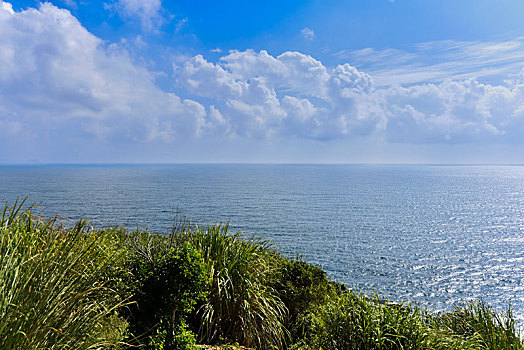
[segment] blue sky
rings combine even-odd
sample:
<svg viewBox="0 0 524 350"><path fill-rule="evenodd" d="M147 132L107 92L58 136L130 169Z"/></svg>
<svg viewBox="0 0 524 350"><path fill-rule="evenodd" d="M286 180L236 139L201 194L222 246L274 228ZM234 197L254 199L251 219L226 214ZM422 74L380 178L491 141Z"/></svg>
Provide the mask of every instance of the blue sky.
<svg viewBox="0 0 524 350"><path fill-rule="evenodd" d="M309 163L524 163L524 2L516 0L476 0L262 1L58 0L44 3L36 1L0 2L0 163L264 162Z"/></svg>

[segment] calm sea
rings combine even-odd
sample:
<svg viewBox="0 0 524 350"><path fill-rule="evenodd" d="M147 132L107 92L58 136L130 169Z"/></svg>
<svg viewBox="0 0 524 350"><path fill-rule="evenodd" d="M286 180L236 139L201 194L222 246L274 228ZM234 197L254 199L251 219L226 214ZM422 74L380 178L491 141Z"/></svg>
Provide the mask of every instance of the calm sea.
<svg viewBox="0 0 524 350"><path fill-rule="evenodd" d="M504 309L510 302L519 319L524 321L524 167L510 166L268 165L180 165L76 166L0 166L0 201L12 203L17 197L30 196L30 202L37 202L48 217L57 214L73 219L88 218L100 225L124 225L131 229L139 227L159 232L169 231L177 211L197 223L229 222L233 229L262 235L274 241L281 251L291 256L302 254L307 261L323 266L331 277L361 290L376 291L394 300L407 300L438 310L448 309L455 303L480 296L493 305Z"/></svg>

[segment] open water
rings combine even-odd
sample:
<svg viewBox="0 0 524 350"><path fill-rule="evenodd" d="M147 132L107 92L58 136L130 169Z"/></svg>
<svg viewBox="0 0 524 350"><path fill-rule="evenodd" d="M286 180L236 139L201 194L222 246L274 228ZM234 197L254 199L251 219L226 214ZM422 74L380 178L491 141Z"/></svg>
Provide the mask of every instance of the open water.
<svg viewBox="0 0 524 350"><path fill-rule="evenodd" d="M259 234L272 240L283 253L293 256L300 254L308 261L322 266L332 278L364 291L375 291L396 301L407 300L437 310L448 310L456 303L481 296L492 305L502 309L510 303L520 321L524 321L524 166L401 166L379 165L111 165L55 166L0 166L0 201L13 203L16 198L30 195L29 202L37 202L47 216L60 215L71 219L88 218L102 226L123 225L130 229L139 227L158 232L169 232L177 211L197 223L229 222L233 230Z"/></svg>

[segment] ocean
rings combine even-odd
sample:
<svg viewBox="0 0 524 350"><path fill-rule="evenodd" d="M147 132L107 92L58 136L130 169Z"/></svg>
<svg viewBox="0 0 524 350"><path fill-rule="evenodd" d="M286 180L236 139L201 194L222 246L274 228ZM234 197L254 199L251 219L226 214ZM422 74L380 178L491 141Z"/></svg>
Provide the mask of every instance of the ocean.
<svg viewBox="0 0 524 350"><path fill-rule="evenodd" d="M177 218L185 217L198 224L230 223L230 229L269 238L280 251L289 256L302 255L304 259L325 269L330 277L353 288L387 297L394 301L408 301L437 311L448 310L455 304L480 297L501 310L511 305L521 324L524 320L524 166L362 165L278 165L181 164L177 165L56 165L0 166L0 201L11 203L26 196L46 216L59 215L69 220L86 218L99 227L122 225L132 230L138 227L157 232L169 232Z"/></svg>

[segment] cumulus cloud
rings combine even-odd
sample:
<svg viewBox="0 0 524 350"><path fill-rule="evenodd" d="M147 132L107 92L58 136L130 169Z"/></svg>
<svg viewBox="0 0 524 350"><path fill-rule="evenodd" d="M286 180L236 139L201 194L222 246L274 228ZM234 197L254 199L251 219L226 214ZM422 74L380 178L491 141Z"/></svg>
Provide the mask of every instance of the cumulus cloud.
<svg viewBox="0 0 524 350"><path fill-rule="evenodd" d="M274 135L291 135L319 139L335 138L344 135L362 134L365 130L371 133L379 123L370 121L379 118L371 106L367 106L371 101L369 96L374 90L372 78L348 64L340 65L331 70L310 56L295 52L287 52L275 57L264 51L256 52L248 50L243 52L233 51L220 59L218 63L209 62L200 55L194 57L176 70L178 84L191 93L199 96L213 99L213 105L229 125L227 129L237 135L263 137Z"/></svg>
<svg viewBox="0 0 524 350"><path fill-rule="evenodd" d="M89 32L66 10L59 9L49 3L41 4L39 8L14 13L5 1L0 10L0 85L0 122L9 129L12 136L18 133L32 134L39 138L67 138L72 134L141 142L150 141L169 141L181 136L198 134L205 124L205 108L195 101L181 99L173 93L164 92L156 86L151 72L134 64L126 51L115 45L107 45Z"/></svg>
<svg viewBox="0 0 524 350"><path fill-rule="evenodd" d="M14 14L13 7L12 9L12 4L4 2L0 0L0 8L6 12L11 13L9 14Z"/></svg>
<svg viewBox="0 0 524 350"><path fill-rule="evenodd" d="M118 2L113 5L124 19L130 19L139 21L143 29L147 31L155 31L162 21L162 17L160 13L161 9L162 9L161 0L118 0ZM178 23L180 24L180 28L185 24L184 20ZM177 32L179 29L177 25Z"/></svg>
<svg viewBox="0 0 524 350"><path fill-rule="evenodd" d="M437 84L416 85L408 87L395 86L380 92L388 121L386 132L388 140L396 142L421 143L453 143L474 142L478 143L495 142L514 142L518 139L517 135L524 131L523 127L524 115L524 84L515 84L503 86L495 86L480 83L473 79L463 81L447 81Z"/></svg>
<svg viewBox="0 0 524 350"><path fill-rule="evenodd" d="M515 142L519 133L523 132L524 108L524 73L513 77L501 85L491 85L471 79L412 85L405 87L398 85L377 88L371 76L346 63L329 69L313 57L296 52L287 52L275 57L264 51L257 52L249 50L231 52L214 63L208 61L199 55L189 60L176 70L178 84L194 95L211 99L214 110L220 112L221 122L230 133L242 136L290 135L321 140L368 136L381 137L390 142L416 143Z"/></svg>

